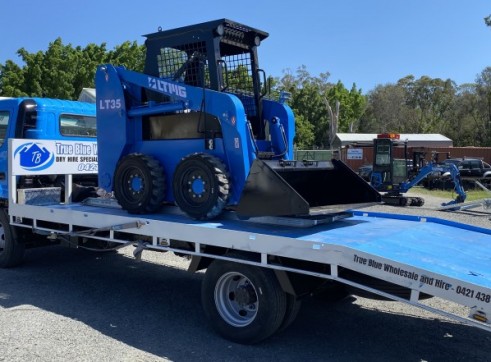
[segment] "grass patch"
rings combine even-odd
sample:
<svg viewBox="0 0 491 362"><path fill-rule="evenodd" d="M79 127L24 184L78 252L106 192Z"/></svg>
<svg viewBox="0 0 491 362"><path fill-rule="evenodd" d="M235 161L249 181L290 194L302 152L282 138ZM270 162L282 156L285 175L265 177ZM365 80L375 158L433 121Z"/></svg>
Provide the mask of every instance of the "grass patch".
<svg viewBox="0 0 491 362"><path fill-rule="evenodd" d="M456 191L440 190L435 189L431 190L422 187L415 187L410 191L420 194L424 195L428 195L450 199L453 199L458 195L454 192ZM487 198L491 198L491 192L487 192L479 189L473 190L466 190L467 197L466 198L466 202L484 199Z"/></svg>

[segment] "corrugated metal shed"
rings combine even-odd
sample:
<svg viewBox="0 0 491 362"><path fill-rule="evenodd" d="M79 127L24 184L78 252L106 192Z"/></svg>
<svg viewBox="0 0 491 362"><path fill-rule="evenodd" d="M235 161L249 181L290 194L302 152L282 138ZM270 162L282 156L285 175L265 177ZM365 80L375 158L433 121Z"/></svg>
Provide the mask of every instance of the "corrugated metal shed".
<svg viewBox="0 0 491 362"><path fill-rule="evenodd" d="M453 147L453 141L447 137L440 134L400 134L400 141L408 141L408 147ZM373 139L377 137L377 134L351 133L338 133L333 143L332 148L336 149L343 148L349 145L351 146L362 145L373 145Z"/></svg>

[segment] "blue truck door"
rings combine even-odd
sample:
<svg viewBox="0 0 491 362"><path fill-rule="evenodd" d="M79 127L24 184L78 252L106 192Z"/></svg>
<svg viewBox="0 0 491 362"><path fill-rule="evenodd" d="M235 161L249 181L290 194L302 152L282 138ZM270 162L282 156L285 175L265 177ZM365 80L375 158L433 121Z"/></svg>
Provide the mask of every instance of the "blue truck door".
<svg viewBox="0 0 491 362"><path fill-rule="evenodd" d="M27 99L18 98L14 99L9 99L0 101L0 199L8 199L8 138L24 138L25 130L32 126L33 122L35 122L37 113L36 108L36 102L32 99Z"/></svg>
<svg viewBox="0 0 491 362"><path fill-rule="evenodd" d="M7 181L8 167L7 163L8 157L7 155L8 151L8 127L10 122L10 124L14 123L15 117L15 112L13 107L4 107L0 106L0 198L8 198L8 186ZM12 104L11 102L8 103Z"/></svg>

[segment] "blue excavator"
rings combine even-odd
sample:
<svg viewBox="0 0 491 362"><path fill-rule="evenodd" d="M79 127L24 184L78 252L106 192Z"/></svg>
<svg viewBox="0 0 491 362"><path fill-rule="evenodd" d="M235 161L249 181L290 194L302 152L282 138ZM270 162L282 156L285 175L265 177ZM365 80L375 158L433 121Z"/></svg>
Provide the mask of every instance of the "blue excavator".
<svg viewBox="0 0 491 362"><path fill-rule="evenodd" d="M405 195L410 189L417 185L425 178L435 173L447 176L453 181L455 191L457 195L455 199L443 205L446 206L465 202L466 197L466 193L463 187L459 170L456 165L452 164L439 165L433 160L419 168L416 173L408 177L407 156L403 159L394 159L394 147L404 146L406 156L407 154L407 144L400 140L400 135L396 133L385 133L377 136L373 141L374 151L373 166L370 183L377 190L382 193L382 201L387 204L398 206L424 206L424 198Z"/></svg>

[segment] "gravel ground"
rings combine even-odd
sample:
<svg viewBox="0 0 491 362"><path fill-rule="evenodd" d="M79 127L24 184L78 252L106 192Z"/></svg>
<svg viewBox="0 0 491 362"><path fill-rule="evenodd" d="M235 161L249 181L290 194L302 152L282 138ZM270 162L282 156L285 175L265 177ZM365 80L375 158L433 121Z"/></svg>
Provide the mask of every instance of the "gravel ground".
<svg viewBox="0 0 491 362"><path fill-rule="evenodd" d="M210 328L202 312L200 304L200 285L203 274L187 274L188 261L168 253L145 252L141 263L132 259L132 248L125 248L116 253L89 253L82 250L55 247L28 250L24 265L18 268L0 270L0 361L246 361L271 361L489 361L491 353L491 334L398 302L376 301L359 297L351 297L338 303L327 304L311 298L304 300L299 316L290 328L258 345L244 346L229 342L216 335ZM372 206L367 211L410 214L438 217L490 229L490 213L480 207L469 211L447 212L435 211L443 200L424 195L426 203L422 208L408 207ZM438 308L444 304L458 314L465 315L466 308L434 298L427 301L430 305Z"/></svg>

